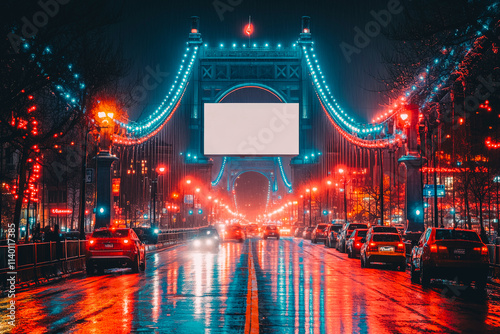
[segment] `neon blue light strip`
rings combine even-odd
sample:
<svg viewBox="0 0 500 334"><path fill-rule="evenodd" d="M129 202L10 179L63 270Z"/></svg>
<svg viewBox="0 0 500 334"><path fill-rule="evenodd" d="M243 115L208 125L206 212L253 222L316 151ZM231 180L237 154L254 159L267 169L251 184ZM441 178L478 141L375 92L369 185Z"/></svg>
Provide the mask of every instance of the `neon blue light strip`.
<svg viewBox="0 0 500 334"><path fill-rule="evenodd" d="M289 190L290 192L292 189L292 185L290 181L288 179L284 170L281 157L278 157L278 162L280 170L280 174L283 181L285 185Z"/></svg>
<svg viewBox="0 0 500 334"><path fill-rule="evenodd" d="M217 176L215 180L211 182L211 184L213 187L217 186L220 182L224 173L225 167L227 161L227 157L224 157L222 162L221 167Z"/></svg>

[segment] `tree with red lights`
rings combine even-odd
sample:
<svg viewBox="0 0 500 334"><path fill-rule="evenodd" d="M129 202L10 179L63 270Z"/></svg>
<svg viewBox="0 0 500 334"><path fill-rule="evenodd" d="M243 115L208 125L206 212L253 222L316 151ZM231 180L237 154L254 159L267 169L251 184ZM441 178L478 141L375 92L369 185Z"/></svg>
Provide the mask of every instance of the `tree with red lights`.
<svg viewBox="0 0 500 334"><path fill-rule="evenodd" d="M68 138L69 134L75 135L79 125L86 121L86 113L102 91L113 85L125 72L127 65L116 46L103 36L102 28L116 20L119 13L113 12L100 2L92 0L84 3L72 2L58 8L59 15L54 15L46 25L38 28L29 36L23 35L27 28L23 27L23 21L17 19L40 10L35 2L31 3L9 1L5 4L6 8L0 14L0 30L3 36L9 36L1 40L0 65L2 80L0 91L2 103L0 114L0 139L2 143L2 152L7 151L17 157L16 177L12 179L2 179L14 192L13 197L15 204L12 216L6 217L2 213L2 224L8 218L12 219L16 226L16 240L18 240L22 208L38 198L36 184L39 180L40 167L46 150L62 151L62 147L75 138Z"/></svg>

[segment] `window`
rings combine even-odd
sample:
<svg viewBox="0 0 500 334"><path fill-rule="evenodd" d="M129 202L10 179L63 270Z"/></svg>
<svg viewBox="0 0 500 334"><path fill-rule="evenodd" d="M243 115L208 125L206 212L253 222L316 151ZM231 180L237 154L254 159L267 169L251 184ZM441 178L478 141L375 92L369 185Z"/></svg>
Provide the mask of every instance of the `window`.
<svg viewBox="0 0 500 334"><path fill-rule="evenodd" d="M400 242L401 240L399 235L395 234L374 234L373 237L373 241L378 242Z"/></svg>

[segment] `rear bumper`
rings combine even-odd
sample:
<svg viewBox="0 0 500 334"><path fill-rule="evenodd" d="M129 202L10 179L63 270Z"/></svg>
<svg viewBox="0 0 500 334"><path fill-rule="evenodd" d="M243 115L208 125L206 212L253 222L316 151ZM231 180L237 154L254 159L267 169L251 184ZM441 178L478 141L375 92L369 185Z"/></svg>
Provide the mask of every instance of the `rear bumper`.
<svg viewBox="0 0 500 334"><path fill-rule="evenodd" d="M367 255L367 260L371 262L392 263L399 263L406 262L406 257L404 253L398 254L387 254L375 253L368 256Z"/></svg>

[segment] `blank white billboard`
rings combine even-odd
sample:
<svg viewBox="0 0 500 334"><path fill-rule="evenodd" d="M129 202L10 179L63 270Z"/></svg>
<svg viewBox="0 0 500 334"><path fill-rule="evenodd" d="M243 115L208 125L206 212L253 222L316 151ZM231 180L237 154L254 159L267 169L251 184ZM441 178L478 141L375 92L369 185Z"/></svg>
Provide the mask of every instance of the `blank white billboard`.
<svg viewBox="0 0 500 334"><path fill-rule="evenodd" d="M204 103L204 155L236 155L240 156L251 155L269 155L278 156L299 154L299 103Z"/></svg>

